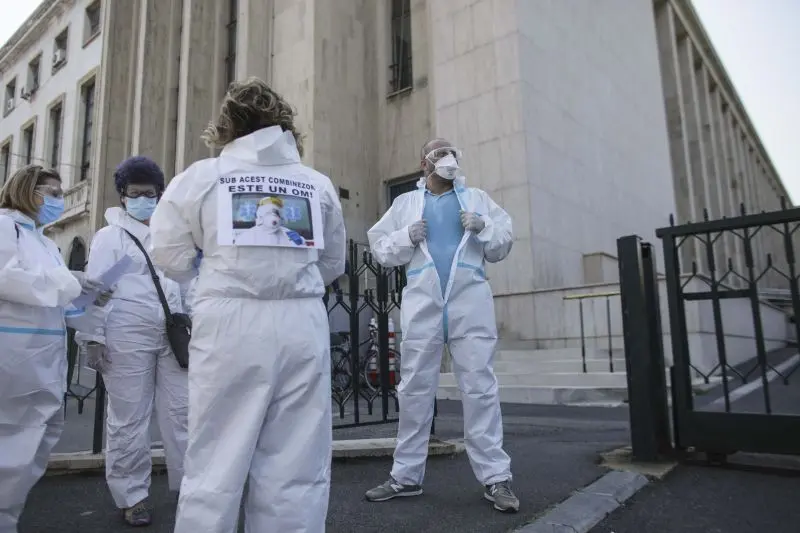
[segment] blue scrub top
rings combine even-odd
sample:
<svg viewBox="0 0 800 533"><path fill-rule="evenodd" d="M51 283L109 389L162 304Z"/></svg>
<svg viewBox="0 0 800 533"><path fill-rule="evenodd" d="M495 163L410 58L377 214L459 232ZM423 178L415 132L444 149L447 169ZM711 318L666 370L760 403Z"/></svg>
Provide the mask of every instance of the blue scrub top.
<svg viewBox="0 0 800 533"><path fill-rule="evenodd" d="M435 195L426 189L425 194L423 217L427 222L427 245L440 281L443 296L449 279L453 261L464 232L460 219L460 212L461 208L456 193L452 190L440 195Z"/></svg>

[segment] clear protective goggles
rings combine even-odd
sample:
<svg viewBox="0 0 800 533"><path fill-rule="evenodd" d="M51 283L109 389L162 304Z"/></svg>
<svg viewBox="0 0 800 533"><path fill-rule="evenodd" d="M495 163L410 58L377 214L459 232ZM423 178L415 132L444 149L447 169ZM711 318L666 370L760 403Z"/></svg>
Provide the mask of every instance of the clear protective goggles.
<svg viewBox="0 0 800 533"><path fill-rule="evenodd" d="M48 196L56 198L63 198L64 194L62 188L49 185L37 185L34 189L35 192L42 196Z"/></svg>
<svg viewBox="0 0 800 533"><path fill-rule="evenodd" d="M461 150L451 146L445 146L443 147L439 147L432 150L425 155L425 159L433 163L451 154L456 160L456 161L460 162L462 158L462 154Z"/></svg>

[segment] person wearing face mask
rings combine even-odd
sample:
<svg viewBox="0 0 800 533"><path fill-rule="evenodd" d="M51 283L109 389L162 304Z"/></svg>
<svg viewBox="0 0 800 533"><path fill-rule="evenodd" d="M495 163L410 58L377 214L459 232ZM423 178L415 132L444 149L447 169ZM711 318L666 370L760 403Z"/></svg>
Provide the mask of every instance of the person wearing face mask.
<svg viewBox="0 0 800 533"><path fill-rule="evenodd" d="M485 274L485 262L497 263L509 255L512 245L512 223L509 215L482 190L467 187L458 163L460 153L445 139L435 139L425 144L421 153L421 167L424 173L418 184L418 190L400 195L384 216L368 232L372 255L384 267L406 266L407 283L402 296L401 319L403 337L401 345L401 381L398 387L400 409L397 442L390 479L365 493L367 500L375 502L421 494L443 348L446 343L449 347L463 403L465 445L474 474L485 488L484 496L500 512L517 512L520 503L511 487L510 458L503 449L503 430L497 383L492 364L497 336L492 292Z"/></svg>
<svg viewBox="0 0 800 533"><path fill-rule="evenodd" d="M166 334L164 310L144 255L136 243L137 239L146 250L150 245L149 220L165 187L164 174L156 163L146 157L136 156L123 161L114 173L115 186L120 196L122 207L112 207L104 214L109 225L97 231L91 245L86 273L90 276L104 272L127 255L134 261L134 266L118 280L105 323L95 332L77 331L76 340L87 345L88 363L102 374L108 395L106 479L115 504L122 509L123 520L134 527L151 523L151 511L147 502L151 473L151 445L149 429L152 413L155 409L164 448L170 489L178 492L183 474L183 459L187 443L188 375L179 365L171 350ZM181 286L157 271L159 281L171 312L182 312Z"/></svg>
<svg viewBox="0 0 800 533"><path fill-rule="evenodd" d="M63 212L64 203L60 177L56 171L35 165L29 165L17 170L0 191L0 490L0 533L16 533L18 521L29 492L45 471L51 451L59 439L63 428L63 402L67 384L66 327L82 327L78 323L94 314L102 315L110 294L103 293L89 309L76 309L70 303L83 292L94 293L103 285L79 272L70 273L56 245L41 232L44 225L57 221Z"/></svg>
<svg viewBox="0 0 800 533"><path fill-rule="evenodd" d="M236 245L286 246L292 245L299 246L305 246L305 240L296 232L289 229L282 225L283 219L283 201L277 197L264 197L258 203L255 224L236 239Z"/></svg>

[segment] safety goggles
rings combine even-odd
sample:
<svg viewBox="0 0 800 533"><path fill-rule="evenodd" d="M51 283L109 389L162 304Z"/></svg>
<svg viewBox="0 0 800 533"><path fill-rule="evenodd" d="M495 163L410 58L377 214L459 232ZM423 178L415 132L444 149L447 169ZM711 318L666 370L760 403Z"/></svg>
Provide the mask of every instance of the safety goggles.
<svg viewBox="0 0 800 533"><path fill-rule="evenodd" d="M144 197L152 199L160 197L157 192L150 190L152 191L131 191L125 193L125 197L133 199Z"/></svg>
<svg viewBox="0 0 800 533"><path fill-rule="evenodd" d="M42 196L48 196L56 198L63 198L64 194L62 188L50 185L38 185L33 189L36 193Z"/></svg>
<svg viewBox="0 0 800 533"><path fill-rule="evenodd" d="M458 161L460 161L462 157L462 151L454 147L448 147L446 146L433 149L425 155L425 159L430 161L434 163L440 159L449 155L452 155Z"/></svg>

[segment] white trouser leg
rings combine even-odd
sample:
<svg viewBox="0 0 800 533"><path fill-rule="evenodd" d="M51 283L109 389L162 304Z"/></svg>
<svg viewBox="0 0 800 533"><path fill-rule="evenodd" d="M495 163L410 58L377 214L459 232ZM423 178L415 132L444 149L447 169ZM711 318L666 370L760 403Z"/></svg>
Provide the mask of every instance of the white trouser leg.
<svg viewBox="0 0 800 533"><path fill-rule="evenodd" d="M306 338L300 339L300 332L289 334L282 340L280 351L274 354L279 362L274 395L254 453L250 471L248 492L245 504L245 533L324 533L329 499L332 439L330 368L327 316L322 304L310 306L306 320Z"/></svg>
<svg viewBox="0 0 800 533"><path fill-rule="evenodd" d="M167 345L158 357L156 368L155 408L165 453L169 488L173 491L179 491L183 475L183 464L188 438L188 372L180 367L171 350Z"/></svg>
<svg viewBox="0 0 800 533"><path fill-rule="evenodd" d="M233 299L200 299L194 304L193 335L190 348L189 389L189 432L175 533L232 533L236 525L245 481L250 471L254 452L264 429L268 410L276 393L277 353L293 336L287 332L300 329L307 335L310 330L305 316L286 316L291 302ZM295 422L301 424L305 413ZM299 340L297 344L301 346L307 341ZM270 483L270 478L259 483Z"/></svg>
<svg viewBox="0 0 800 533"><path fill-rule="evenodd" d="M63 428L63 401L66 384L66 350L62 339L58 338L56 342L38 349L26 348L18 352L6 345L0 361L0 533L17 533L17 525L30 491L45 472L52 450L60 438ZM3 342L9 340L0 336ZM12 341L17 339L10 335Z"/></svg>
<svg viewBox="0 0 800 533"><path fill-rule="evenodd" d="M401 347L401 381L397 389L400 411L396 446L391 477L399 483L406 485L421 485L424 479L429 440L444 343L442 336L434 339L424 340L403 340Z"/></svg>
<svg viewBox="0 0 800 533"><path fill-rule="evenodd" d="M149 431L153 405L155 385L155 369L158 347L148 347L139 342L122 339L109 335L107 348L110 363L103 375L108 397L106 453L106 479L115 504L120 508L129 508L148 497L152 473L151 442Z"/></svg>
<svg viewBox="0 0 800 533"><path fill-rule="evenodd" d="M470 463L476 477L482 484L487 485L511 479L510 458L503 449L503 428L497 381L492 365L496 339L484 337L463 337L456 339L451 339L450 344L454 370L462 398L464 417L465 444Z"/></svg>

